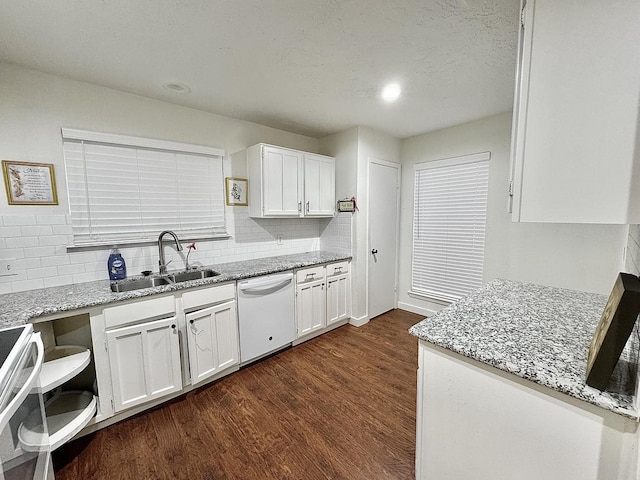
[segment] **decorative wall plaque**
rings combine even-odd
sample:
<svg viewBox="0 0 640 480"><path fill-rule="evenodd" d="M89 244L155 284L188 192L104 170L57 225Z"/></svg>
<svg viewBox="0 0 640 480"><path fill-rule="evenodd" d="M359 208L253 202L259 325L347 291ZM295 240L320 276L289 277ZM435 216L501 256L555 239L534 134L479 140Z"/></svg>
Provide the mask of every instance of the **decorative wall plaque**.
<svg viewBox="0 0 640 480"><path fill-rule="evenodd" d="M620 356L633 329L640 311L640 280L637 276L625 273L620 273L617 278L593 337L589 348L586 380L586 384L601 390L605 390Z"/></svg>

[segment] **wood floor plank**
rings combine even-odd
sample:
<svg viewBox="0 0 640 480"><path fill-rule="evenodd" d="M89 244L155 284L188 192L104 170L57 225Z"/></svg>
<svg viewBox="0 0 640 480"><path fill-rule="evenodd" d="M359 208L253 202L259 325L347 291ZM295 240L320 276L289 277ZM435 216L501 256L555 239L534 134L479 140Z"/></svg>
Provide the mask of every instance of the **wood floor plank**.
<svg viewBox="0 0 640 480"><path fill-rule="evenodd" d="M395 309L358 328L347 325L261 361L159 407L67 444L53 454L57 480L166 479L214 480L221 479L292 479L404 480L414 478L417 340L406 332L409 327L421 320L421 316Z"/></svg>

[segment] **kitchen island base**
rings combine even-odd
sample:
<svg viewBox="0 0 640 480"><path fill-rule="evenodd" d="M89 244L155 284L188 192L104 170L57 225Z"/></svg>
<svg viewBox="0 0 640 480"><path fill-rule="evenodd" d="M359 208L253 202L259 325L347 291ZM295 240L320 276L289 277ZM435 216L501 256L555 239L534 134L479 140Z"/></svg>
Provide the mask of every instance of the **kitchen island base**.
<svg viewBox="0 0 640 480"><path fill-rule="evenodd" d="M419 344L416 463L416 479L460 480L472 478L476 480L565 480L569 479L592 480L637 480L640 470L638 462L638 424L635 420L569 396L421 340Z"/></svg>

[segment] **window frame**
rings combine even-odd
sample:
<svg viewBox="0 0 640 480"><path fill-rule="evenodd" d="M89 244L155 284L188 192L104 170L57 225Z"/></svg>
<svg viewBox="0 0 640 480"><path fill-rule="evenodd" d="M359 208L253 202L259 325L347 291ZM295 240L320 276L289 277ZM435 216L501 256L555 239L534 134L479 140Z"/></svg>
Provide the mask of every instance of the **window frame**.
<svg viewBox="0 0 640 480"><path fill-rule="evenodd" d="M416 270L418 266L416 262L416 232L419 228L420 216L417 210L419 198L418 183L419 177L417 172L428 170L451 167L470 165L480 163L486 163L486 188L484 200L484 219L482 240L481 271L478 282L474 289L482 285L484 272L484 258L486 251L485 243L489 194L489 172L491 153L486 152L472 154L431 161L422 162L414 164L414 181L413 204L412 233L411 267L410 288L408 293L412 296L429 300L438 303L448 304L461 298L471 292L467 291L456 294L449 293L451 289L444 289L445 291L434 289L424 289L417 286L415 280Z"/></svg>
<svg viewBox="0 0 640 480"><path fill-rule="evenodd" d="M76 142L82 142L134 149L141 149L158 152L167 152L178 155L183 154L210 157L220 162L220 169L221 181L218 187L222 199L222 203L219 210L222 220L222 225L212 226L211 233L194 232L184 231L180 232L178 228L174 228L182 240L229 238L224 200L224 172L225 150L214 147L149 138L68 128L61 128L63 152L67 141ZM116 243L121 246L126 245L145 245L154 243L155 239L145 236L142 231L139 238L126 238L118 240L110 239L79 240L74 228L73 237L73 244L67 247L68 251L79 250L112 246ZM69 214L73 222L71 198L69 194L69 182L67 172L67 159L65 151L64 165ZM216 227L219 232L214 232Z"/></svg>

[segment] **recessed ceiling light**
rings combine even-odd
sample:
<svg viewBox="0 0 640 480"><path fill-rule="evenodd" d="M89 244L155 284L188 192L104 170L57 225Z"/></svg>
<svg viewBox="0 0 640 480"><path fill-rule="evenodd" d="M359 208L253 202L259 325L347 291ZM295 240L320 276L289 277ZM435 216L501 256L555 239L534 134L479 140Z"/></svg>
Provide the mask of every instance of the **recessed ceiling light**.
<svg viewBox="0 0 640 480"><path fill-rule="evenodd" d="M401 88L399 84L395 83L391 83L386 85L383 89L381 95L382 99L388 102L392 102L398 99L401 93Z"/></svg>
<svg viewBox="0 0 640 480"><path fill-rule="evenodd" d="M176 82L166 82L168 83L163 84L163 88L168 91L175 93L185 94L190 93L191 89L186 85L182 83Z"/></svg>

